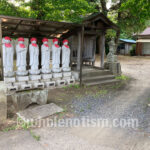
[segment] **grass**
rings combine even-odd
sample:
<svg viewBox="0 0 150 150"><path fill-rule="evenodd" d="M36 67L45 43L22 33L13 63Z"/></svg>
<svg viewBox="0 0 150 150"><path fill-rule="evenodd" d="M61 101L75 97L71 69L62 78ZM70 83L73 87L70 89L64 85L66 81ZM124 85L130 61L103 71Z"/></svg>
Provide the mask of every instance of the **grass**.
<svg viewBox="0 0 150 150"><path fill-rule="evenodd" d="M106 95L108 92L107 90L101 90L92 95L94 98L98 98L97 97Z"/></svg>
<svg viewBox="0 0 150 150"><path fill-rule="evenodd" d="M124 75L122 75L121 76L117 76L114 78L122 81L130 80L128 79L130 78Z"/></svg>
<svg viewBox="0 0 150 150"><path fill-rule="evenodd" d="M16 130L17 126L15 124L14 126L8 127L4 129L3 128L3 132L7 132L12 130Z"/></svg>

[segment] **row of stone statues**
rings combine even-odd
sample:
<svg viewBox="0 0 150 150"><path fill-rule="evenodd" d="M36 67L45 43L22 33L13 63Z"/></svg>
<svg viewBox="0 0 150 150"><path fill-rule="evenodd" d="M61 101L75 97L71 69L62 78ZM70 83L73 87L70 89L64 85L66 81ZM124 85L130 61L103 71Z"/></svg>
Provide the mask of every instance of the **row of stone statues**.
<svg viewBox="0 0 150 150"><path fill-rule="evenodd" d="M30 41L29 49L30 63L29 62L30 67L29 74L32 75L36 75L40 74L40 71L43 74L47 74L51 73L50 64L50 48L48 44L48 39L44 37L42 41L43 43L41 47L41 64L42 68L40 70L39 67L39 47L37 43L37 39L35 38L31 38ZM63 42L63 46L61 47L58 44L59 40L55 38L54 40L53 38L52 53L52 72L57 73L58 73L62 71L67 72L71 70L69 66L70 62L70 49L68 45L68 40L65 39ZM14 75L13 67L13 63L14 49L12 44L11 43L11 38L9 37L5 37L3 43L3 58L4 76L6 77L10 77ZM20 37L19 39L18 37L18 43L16 46L16 50L17 60L16 62L17 70L16 74L19 76L24 76L28 74L28 72L26 69L27 64L26 60L27 52L27 48L24 43L24 38ZM60 58L61 50L62 48L62 68L60 68Z"/></svg>

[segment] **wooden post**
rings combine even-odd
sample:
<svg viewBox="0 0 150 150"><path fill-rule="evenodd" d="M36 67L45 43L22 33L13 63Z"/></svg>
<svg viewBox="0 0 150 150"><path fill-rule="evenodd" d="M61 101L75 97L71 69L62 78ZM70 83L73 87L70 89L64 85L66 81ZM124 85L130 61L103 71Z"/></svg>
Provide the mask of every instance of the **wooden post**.
<svg viewBox="0 0 150 150"><path fill-rule="evenodd" d="M3 55L2 42L2 20L0 18L0 45L1 59L1 73L2 81L4 79L3 66Z"/></svg>
<svg viewBox="0 0 150 150"><path fill-rule="evenodd" d="M82 25L82 34L81 43L80 56L80 87L82 84L82 68L83 62L83 58L82 54L84 49L84 25Z"/></svg>
<svg viewBox="0 0 150 150"><path fill-rule="evenodd" d="M105 32L102 32L100 39L100 48L101 60L100 58L101 64L101 68L104 68L104 63L105 49Z"/></svg>
<svg viewBox="0 0 150 150"><path fill-rule="evenodd" d="M81 44L81 35L82 37L81 32L78 32L78 43L77 56L77 71L80 71L80 67L81 61L80 63L80 58Z"/></svg>

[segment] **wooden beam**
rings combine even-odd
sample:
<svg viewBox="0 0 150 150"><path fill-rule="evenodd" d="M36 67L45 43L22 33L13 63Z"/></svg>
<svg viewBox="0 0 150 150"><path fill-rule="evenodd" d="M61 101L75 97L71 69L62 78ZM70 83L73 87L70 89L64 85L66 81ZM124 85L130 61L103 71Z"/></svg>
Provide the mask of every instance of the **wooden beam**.
<svg viewBox="0 0 150 150"><path fill-rule="evenodd" d="M18 24L17 24L15 28L11 33L11 35L16 31L18 27L22 22L22 20L20 20Z"/></svg>
<svg viewBox="0 0 150 150"><path fill-rule="evenodd" d="M2 81L4 79L4 75L3 66L3 54L2 41L2 20L0 18L0 43L1 57L1 73Z"/></svg>
<svg viewBox="0 0 150 150"><path fill-rule="evenodd" d="M78 43L77 56L77 71L80 71L80 64L81 64L80 60L80 56L81 52L80 54L81 48L81 39L82 37L81 32L78 32Z"/></svg>
<svg viewBox="0 0 150 150"><path fill-rule="evenodd" d="M105 33L104 31L101 35L100 40L100 44L99 42L100 46L100 52L101 56L100 60L101 64L101 68L104 68L104 63L105 49Z"/></svg>
<svg viewBox="0 0 150 150"><path fill-rule="evenodd" d="M82 72L83 60L83 56L82 56L84 49L84 25L82 25L82 33L81 31L82 35L81 42L80 57L80 87L82 84Z"/></svg>

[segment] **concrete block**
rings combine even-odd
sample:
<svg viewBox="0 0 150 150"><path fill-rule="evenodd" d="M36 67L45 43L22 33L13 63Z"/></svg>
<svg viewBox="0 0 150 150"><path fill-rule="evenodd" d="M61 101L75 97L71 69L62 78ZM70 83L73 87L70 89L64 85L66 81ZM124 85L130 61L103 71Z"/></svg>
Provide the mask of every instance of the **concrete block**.
<svg viewBox="0 0 150 150"><path fill-rule="evenodd" d="M28 90L32 89L32 84L21 84L21 88L19 89L24 90Z"/></svg>
<svg viewBox="0 0 150 150"><path fill-rule="evenodd" d="M47 79L51 79L52 78L52 74L42 74L41 77L42 75L42 79L46 80Z"/></svg>
<svg viewBox="0 0 150 150"><path fill-rule="evenodd" d="M68 79L67 81L66 79L66 84L69 85L70 84L74 84L75 83L75 79Z"/></svg>
<svg viewBox="0 0 150 150"><path fill-rule="evenodd" d="M56 84L55 86L55 81L51 81L49 82L45 82L45 84L46 88L55 88Z"/></svg>
<svg viewBox="0 0 150 150"><path fill-rule="evenodd" d="M32 82L33 81L40 80L41 79L41 75L30 75L29 78Z"/></svg>
<svg viewBox="0 0 150 150"><path fill-rule="evenodd" d="M19 89L17 85L7 85L7 94L11 94L17 91L19 90L17 89Z"/></svg>
<svg viewBox="0 0 150 150"><path fill-rule="evenodd" d="M61 87L66 85L66 81L64 80L57 80L56 82L56 86Z"/></svg>
<svg viewBox="0 0 150 150"><path fill-rule="evenodd" d="M0 124L4 122L7 118L7 95L6 94L7 90L6 83L5 85L4 81L0 81Z"/></svg>
<svg viewBox="0 0 150 150"><path fill-rule="evenodd" d="M43 89L44 87L44 83L42 82L35 82L34 84L33 82L33 86L32 84L33 88L39 88Z"/></svg>
<svg viewBox="0 0 150 150"><path fill-rule="evenodd" d="M16 81L15 77L4 77L4 82L7 83L14 83Z"/></svg>
<svg viewBox="0 0 150 150"><path fill-rule="evenodd" d="M16 80L19 82L22 82L29 81L29 76L16 76Z"/></svg>

